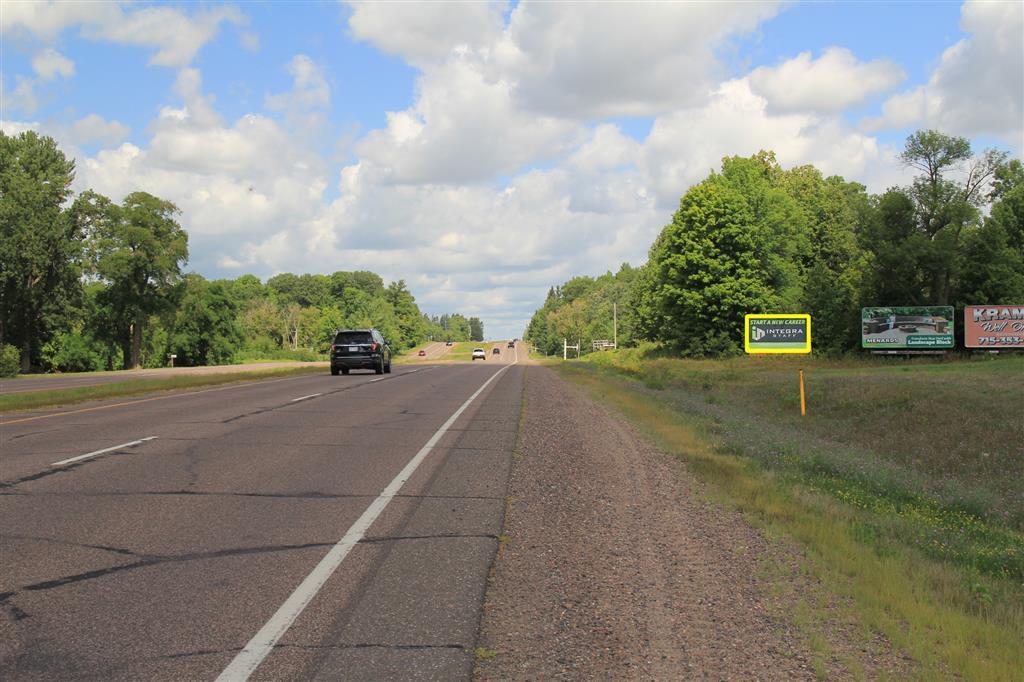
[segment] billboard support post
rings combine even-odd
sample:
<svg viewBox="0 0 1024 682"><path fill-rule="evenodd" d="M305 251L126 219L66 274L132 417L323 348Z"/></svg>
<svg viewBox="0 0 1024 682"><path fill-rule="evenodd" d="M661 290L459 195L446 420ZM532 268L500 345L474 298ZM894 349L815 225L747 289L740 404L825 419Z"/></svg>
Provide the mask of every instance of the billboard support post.
<svg viewBox="0 0 1024 682"><path fill-rule="evenodd" d="M804 372L802 368L799 371L800 399L801 415L806 417L805 385L804 382Z"/></svg>

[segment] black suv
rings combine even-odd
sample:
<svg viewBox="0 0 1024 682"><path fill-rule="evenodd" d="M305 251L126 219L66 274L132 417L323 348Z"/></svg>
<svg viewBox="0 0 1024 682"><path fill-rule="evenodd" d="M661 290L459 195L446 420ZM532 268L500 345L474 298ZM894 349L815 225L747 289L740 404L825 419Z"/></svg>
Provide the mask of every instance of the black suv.
<svg viewBox="0 0 1024 682"><path fill-rule="evenodd" d="M331 374L336 376L340 373L347 375L351 369L372 369L378 374L391 372L392 351L381 333L375 329L358 329L354 330L339 330L331 346Z"/></svg>

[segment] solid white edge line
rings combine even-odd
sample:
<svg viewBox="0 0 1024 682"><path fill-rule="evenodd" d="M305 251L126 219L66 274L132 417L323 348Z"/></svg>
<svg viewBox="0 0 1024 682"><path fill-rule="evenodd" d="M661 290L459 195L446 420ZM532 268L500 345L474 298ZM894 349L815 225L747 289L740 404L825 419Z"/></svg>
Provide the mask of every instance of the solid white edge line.
<svg viewBox="0 0 1024 682"><path fill-rule="evenodd" d="M354 546L363 538L365 533L434 447L459 417L490 383L509 367L500 369L482 384L445 422L397 475L372 502L364 512L299 585L267 622L235 657L218 677L216 682L244 682L252 674L331 576Z"/></svg>
<svg viewBox="0 0 1024 682"><path fill-rule="evenodd" d="M95 451L53 463L49 466L60 466L96 456L120 449L137 445L156 439L156 436L152 436L122 444Z"/></svg>
<svg viewBox="0 0 1024 682"><path fill-rule="evenodd" d="M304 400L315 397L321 396L323 394L321 393L314 393L316 394L312 394L293 399L289 402L296 402Z"/></svg>

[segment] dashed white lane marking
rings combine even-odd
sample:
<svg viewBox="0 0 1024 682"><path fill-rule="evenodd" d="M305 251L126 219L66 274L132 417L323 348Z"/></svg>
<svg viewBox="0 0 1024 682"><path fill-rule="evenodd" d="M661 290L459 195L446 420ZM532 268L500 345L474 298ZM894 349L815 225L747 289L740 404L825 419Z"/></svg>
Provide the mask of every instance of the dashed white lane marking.
<svg viewBox="0 0 1024 682"><path fill-rule="evenodd" d="M315 397L321 396L323 393L316 393L312 394L293 399L289 402L297 402Z"/></svg>
<svg viewBox="0 0 1024 682"><path fill-rule="evenodd" d="M287 599L270 619L236 656L218 678L216 682L244 682L251 675L331 576L354 546L362 539L365 533L434 447L459 417L490 383L507 369L508 365L499 370L489 378L458 408L375 499L343 536Z"/></svg>
<svg viewBox="0 0 1024 682"><path fill-rule="evenodd" d="M158 438L155 435L137 440L95 451L53 463L49 466L61 466L117 450L138 445Z"/></svg>

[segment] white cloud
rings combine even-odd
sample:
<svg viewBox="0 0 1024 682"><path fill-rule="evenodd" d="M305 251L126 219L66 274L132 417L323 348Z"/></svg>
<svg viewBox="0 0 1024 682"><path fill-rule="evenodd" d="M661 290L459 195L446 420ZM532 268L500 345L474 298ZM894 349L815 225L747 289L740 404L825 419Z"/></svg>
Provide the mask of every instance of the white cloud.
<svg viewBox="0 0 1024 682"><path fill-rule="evenodd" d="M646 116L702 102L721 70L714 51L731 37L751 31L778 11L779 3L522 3L512 13L505 40L495 47L495 60L509 79L517 83L518 94L531 109L559 115L577 117L610 116Z"/></svg>
<svg viewBox="0 0 1024 682"><path fill-rule="evenodd" d="M914 89L892 96L882 104L882 115L878 117L868 117L862 120L860 126L862 130L870 132L888 128L901 128L909 126L926 118L928 103L928 98L925 86L921 86Z"/></svg>
<svg viewBox="0 0 1024 682"><path fill-rule="evenodd" d="M517 4L504 28L501 17L502 3L355 3L349 25L354 36L402 57L423 70L457 56L477 55L488 82L506 83L519 107L558 117L581 118L596 116L645 116L702 101L720 69L714 51L734 36L748 32L776 13L781 3L538 3L525 1Z"/></svg>
<svg viewBox="0 0 1024 682"><path fill-rule="evenodd" d="M33 130L38 131L41 125L37 122L19 121L15 121L0 119L0 131L9 136L16 136L28 131Z"/></svg>
<svg viewBox="0 0 1024 682"><path fill-rule="evenodd" d="M119 12L117 6L109 2L5 2L0 17L0 30L6 35L14 35L26 33L46 42L52 41L63 31L71 26L87 23L100 23L112 20Z"/></svg>
<svg viewBox="0 0 1024 682"><path fill-rule="evenodd" d="M156 50L149 62L155 65L178 67L189 64L201 48L216 36L222 23L245 25L246 19L235 7L223 7L198 10L190 15L170 7L132 7L110 2L5 2L0 17L0 29L6 34L28 34L46 43L53 42L64 30L78 25L84 38L152 48Z"/></svg>
<svg viewBox="0 0 1024 682"><path fill-rule="evenodd" d="M865 129L899 128L914 124L938 128L948 133L967 136L982 135L999 136L1013 145L1018 153L1024 153L1024 49L1020 38L1024 33L1024 4L1017 2L969 2L962 5L960 26L971 35L945 50L927 85L894 96L883 105L883 117L865 120Z"/></svg>
<svg viewBox="0 0 1024 682"><path fill-rule="evenodd" d="M454 49L464 46L474 49L488 46L499 37L503 29L503 14L506 2L422 2L414 3L348 2L352 12L348 22L353 37L370 42L388 53L399 55L413 64L444 60Z"/></svg>
<svg viewBox="0 0 1024 682"><path fill-rule="evenodd" d="M33 69L40 78L44 80L52 80L58 76L66 78L72 76L75 72L75 63L52 48L46 48L34 56L32 60L32 65Z"/></svg>
<svg viewBox="0 0 1024 682"><path fill-rule="evenodd" d="M811 52L805 52L775 67L758 67L747 76L752 90L766 98L771 109L780 112L811 111L835 113L864 103L872 97L892 89L905 78L904 71L888 60L877 60L865 63L857 60L853 53L844 48L831 47L826 49L818 59L812 59Z"/></svg>
<svg viewBox="0 0 1024 682"><path fill-rule="evenodd" d="M287 69L293 78L293 88L290 92L267 96L265 100L265 107L272 110L304 110L329 106L330 100L330 88L324 76L322 68L306 55L298 54L289 62Z"/></svg>
<svg viewBox="0 0 1024 682"><path fill-rule="evenodd" d="M243 15L236 8L226 7L199 10L190 17L170 7L149 7L129 12L122 12L115 20L99 24L88 24L83 27L83 35L88 38L101 39L119 43L156 48L157 52L150 59L150 64L175 67L189 64L201 47L215 37L222 23L227 22L239 25L244 23Z"/></svg>
<svg viewBox="0 0 1024 682"><path fill-rule="evenodd" d="M610 124L601 124L595 128L591 138L580 145L569 158L569 164L575 169L582 172L589 172L614 168L620 166L634 163L640 146L636 141L622 133L618 126Z"/></svg>
<svg viewBox="0 0 1024 682"><path fill-rule="evenodd" d="M261 43L259 35L253 32L248 32L248 31L241 34L240 39L242 46L246 49L252 52L256 52L261 48Z"/></svg>
<svg viewBox="0 0 1024 682"><path fill-rule="evenodd" d="M587 136L583 123L595 115L644 115L705 102L719 67L713 52L731 36L748 31L776 12L777 4L645 4L641 5L521 3L513 10L504 31L500 30L500 6L480 4L458 5L356 4L349 22L355 35L402 56L420 67L414 104L407 110L387 113L387 128L370 132L354 146L357 153L381 172L382 181L397 183L487 182L532 165L550 163ZM592 193L587 205L598 200Z"/></svg>
<svg viewBox="0 0 1024 682"><path fill-rule="evenodd" d="M117 144L124 140L130 132L129 127L117 121L108 121L96 114L92 114L73 123L65 136L69 144L76 145L91 143L99 143L105 145L112 145Z"/></svg>
<svg viewBox="0 0 1024 682"><path fill-rule="evenodd" d="M7 78L0 72L0 99L3 103L4 115L13 112L19 112L24 115L29 116L33 115L38 107L38 102L34 90L35 80L19 75L15 75L15 87L12 91L7 91Z"/></svg>
<svg viewBox="0 0 1024 682"><path fill-rule="evenodd" d="M221 123L221 118L214 108L214 96L202 94L202 81L201 74L198 69L188 68L179 71L178 76L173 87L174 91L183 101L183 107L179 109L171 107L161 108L159 121L187 121L192 127L203 128L218 127Z"/></svg>
<svg viewBox="0 0 1024 682"><path fill-rule="evenodd" d="M874 138L850 129L837 118L806 113L774 115L769 111L766 99L753 93L745 78L722 83L706 107L681 111L659 118L643 145L640 162L647 183L658 195L660 204L667 209L674 208L685 189L719 168L723 156L750 156L761 150L773 150L783 167L812 163L826 174L836 174L865 183L874 191L884 189L892 180L894 171L898 169L894 150L882 148Z"/></svg>
<svg viewBox="0 0 1024 682"><path fill-rule="evenodd" d="M357 153L380 168L389 182L432 183L486 181L496 174L513 172L524 164L552 158L572 142L578 127L574 122L534 114L519 108L514 99L513 86L505 80L490 80L484 72L484 65L476 55L455 55L442 65L428 67L417 83L418 93L414 106L405 111L388 113L388 128L371 132L356 145Z"/></svg>

